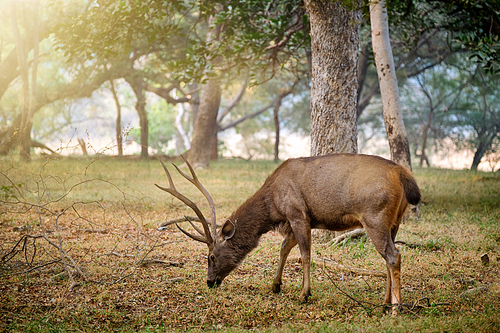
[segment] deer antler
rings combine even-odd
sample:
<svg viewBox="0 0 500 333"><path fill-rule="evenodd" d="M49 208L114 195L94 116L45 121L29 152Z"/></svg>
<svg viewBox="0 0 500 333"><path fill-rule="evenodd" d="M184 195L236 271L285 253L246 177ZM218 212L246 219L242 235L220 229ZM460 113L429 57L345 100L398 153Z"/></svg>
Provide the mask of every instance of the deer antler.
<svg viewBox="0 0 500 333"><path fill-rule="evenodd" d="M181 155L191 172L192 178L184 173L174 164L173 165L182 176L198 188L207 200L211 209L211 214L210 223L213 231L211 232L207 221L197 205L178 191L175 187L169 171L161 160L160 161L165 171L169 181L169 185L168 189L157 184L155 184L158 188L169 193L180 200L194 211L203 226L204 232L203 232L198 228L194 226L192 222L188 220L194 228L201 236L191 234L183 229L176 223L177 227L186 235L195 240L205 243L210 247L213 245L213 241L212 234L216 236L216 223L215 206L213 200L208 192L198 179L193 169L187 160Z"/></svg>

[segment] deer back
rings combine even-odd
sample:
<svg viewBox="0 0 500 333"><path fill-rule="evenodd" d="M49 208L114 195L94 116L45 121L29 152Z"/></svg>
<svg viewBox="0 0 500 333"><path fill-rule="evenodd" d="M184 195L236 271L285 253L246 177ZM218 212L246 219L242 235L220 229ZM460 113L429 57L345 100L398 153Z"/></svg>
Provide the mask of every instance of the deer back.
<svg viewBox="0 0 500 333"><path fill-rule="evenodd" d="M323 156L293 159L286 161L269 176L261 190L255 194L262 199L268 195L270 210L270 218L275 221L287 221L291 218L304 218L310 221L311 228L324 228L332 230L343 230L359 226L363 216L383 213L388 217L390 224L395 223L400 211L404 211L408 203L402 178L414 182L412 175L408 170L393 162L376 156L353 154L334 154Z"/></svg>

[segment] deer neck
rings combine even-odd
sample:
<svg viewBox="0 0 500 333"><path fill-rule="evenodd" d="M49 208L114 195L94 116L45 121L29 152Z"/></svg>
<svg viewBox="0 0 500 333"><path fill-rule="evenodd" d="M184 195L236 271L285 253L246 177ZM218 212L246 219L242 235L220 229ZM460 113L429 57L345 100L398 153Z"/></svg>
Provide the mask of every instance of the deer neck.
<svg viewBox="0 0 500 333"><path fill-rule="evenodd" d="M258 245L261 236L265 233L273 229L272 222L270 218L270 213L269 206L265 199L267 197L258 192L250 198L237 209L232 215L230 219L235 224L236 228L234 236L229 241L230 244L240 256L242 261L246 255Z"/></svg>

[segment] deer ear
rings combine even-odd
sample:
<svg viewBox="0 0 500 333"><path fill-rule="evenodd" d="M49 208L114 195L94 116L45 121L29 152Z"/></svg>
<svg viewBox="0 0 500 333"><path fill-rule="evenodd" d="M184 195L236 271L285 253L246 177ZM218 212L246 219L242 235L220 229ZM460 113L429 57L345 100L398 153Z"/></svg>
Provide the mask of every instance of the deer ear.
<svg viewBox="0 0 500 333"><path fill-rule="evenodd" d="M234 235L235 231L235 226L232 222L231 220L227 219L220 232L220 234L224 240L230 239Z"/></svg>

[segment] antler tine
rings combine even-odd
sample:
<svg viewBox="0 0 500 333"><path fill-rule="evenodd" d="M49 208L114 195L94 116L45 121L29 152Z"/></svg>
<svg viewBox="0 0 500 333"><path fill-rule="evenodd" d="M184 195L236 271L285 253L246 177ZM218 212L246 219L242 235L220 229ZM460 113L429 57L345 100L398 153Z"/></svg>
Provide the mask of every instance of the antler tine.
<svg viewBox="0 0 500 333"><path fill-rule="evenodd" d="M214 243L213 242L208 224L204 216L198 207L189 199L176 190L174 183L168 170L162 161L160 160L169 181L169 188L166 188L157 184L155 184L158 188L162 190L167 192L177 198L193 210L200 220L203 226L204 232L204 237L193 235L184 230L181 231L195 240L203 242L210 246ZM194 228L201 234L203 233L198 228ZM178 229L183 229L181 228L177 225Z"/></svg>
<svg viewBox="0 0 500 333"><path fill-rule="evenodd" d="M206 239L202 237L195 235L192 234L186 231L179 226L178 223L175 223L175 224L180 231L189 237L195 240L208 244Z"/></svg>
<svg viewBox="0 0 500 333"><path fill-rule="evenodd" d="M201 230L197 227L195 225L188 216L185 216L186 221L188 221L193 228L201 235L204 236L204 234L202 230Z"/></svg>
<svg viewBox="0 0 500 333"><path fill-rule="evenodd" d="M194 170L190 164L182 154L181 156L187 165L190 171L192 178L184 173L175 165L174 166L180 174L194 185L200 190L207 200L209 204L211 211L211 215L210 222L212 230L212 235L217 235L216 226L216 217L215 206L212 198L208 191L205 188L198 179Z"/></svg>

